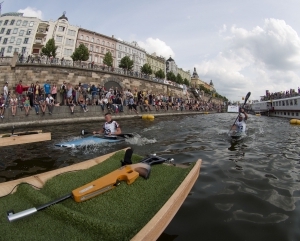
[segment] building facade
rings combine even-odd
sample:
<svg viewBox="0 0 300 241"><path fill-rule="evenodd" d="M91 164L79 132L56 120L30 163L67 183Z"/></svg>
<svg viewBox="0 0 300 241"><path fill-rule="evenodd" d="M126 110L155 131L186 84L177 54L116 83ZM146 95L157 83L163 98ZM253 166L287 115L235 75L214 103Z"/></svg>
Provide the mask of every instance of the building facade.
<svg viewBox="0 0 300 241"><path fill-rule="evenodd" d="M166 73L171 72L173 72L174 75L177 76L177 66L174 60L170 57L166 62Z"/></svg>
<svg viewBox="0 0 300 241"><path fill-rule="evenodd" d="M11 57L13 56L14 52L17 52L25 57L32 54L33 46L34 41L37 30L41 20L35 17L24 17L22 13L16 13L6 13L1 15L0 20L0 49L1 55Z"/></svg>
<svg viewBox="0 0 300 241"><path fill-rule="evenodd" d="M63 58L68 61L68 60L72 60L70 56L72 55L75 50L76 45L76 41L79 27L75 26L69 24L68 18L65 15L65 11L61 17L60 17L55 21L50 20L48 23L49 24L48 31L45 42L46 43L49 39L54 38L55 42L55 45L58 47L56 53L56 58L61 59Z"/></svg>
<svg viewBox="0 0 300 241"><path fill-rule="evenodd" d="M185 78L186 79L187 79L190 84L191 82L191 75L189 70L187 71L186 71L181 68L177 68L178 75L179 73L184 81Z"/></svg>
<svg viewBox="0 0 300 241"><path fill-rule="evenodd" d="M147 63L151 66L152 72L153 70L152 76L155 76L155 73L161 69L164 73L166 76L166 62L165 58L161 56L157 56L155 52L151 54L146 53Z"/></svg>
<svg viewBox="0 0 300 241"><path fill-rule="evenodd" d="M194 70L193 74L191 78L191 86L197 88L198 88L200 84L201 85L205 87L205 88L210 90L211 91L215 92L214 84L213 83L211 79L209 84L204 81L202 81L199 77L197 73L196 68L194 68Z"/></svg>
<svg viewBox="0 0 300 241"><path fill-rule="evenodd" d="M105 55L107 52L111 52L114 61L113 62L113 67L115 67L116 51L116 44L117 42L114 36L110 37L104 35L93 31L81 28L80 28L78 32L76 43L77 48L80 44L84 44L88 49L90 54L89 56L89 60L87 61L93 62L97 65L102 65L103 63L103 59Z"/></svg>
<svg viewBox="0 0 300 241"><path fill-rule="evenodd" d="M124 41L117 40L116 49L116 66L118 67L123 57L128 56L134 62L133 71L140 72L141 67L147 62L146 52L145 49L139 47L137 43L137 42L134 41L131 43Z"/></svg>

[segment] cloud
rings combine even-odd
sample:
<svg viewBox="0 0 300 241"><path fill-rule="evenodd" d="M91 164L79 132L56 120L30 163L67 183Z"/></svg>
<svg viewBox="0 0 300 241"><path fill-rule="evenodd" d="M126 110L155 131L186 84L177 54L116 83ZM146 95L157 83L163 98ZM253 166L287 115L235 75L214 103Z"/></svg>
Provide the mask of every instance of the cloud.
<svg viewBox="0 0 300 241"><path fill-rule="evenodd" d="M169 58L171 55L174 59L175 56L175 54L173 51L170 46L169 46L163 41L157 38L155 39L150 37L146 39L146 42L139 41L138 43L140 47L144 48L147 52L151 54L154 52L159 56L164 56L162 57Z"/></svg>
<svg viewBox="0 0 300 241"><path fill-rule="evenodd" d="M24 16L31 17L38 17L36 18L42 19L43 17L42 11L35 8L27 7L24 9L20 9L16 12L24 13Z"/></svg>
<svg viewBox="0 0 300 241"><path fill-rule="evenodd" d="M226 31L226 25L219 31L223 44L223 48L213 59L205 60L195 66L201 79L208 82L212 79L217 92L231 100L240 100L240 96L245 96L249 90L252 92L251 99L257 99L264 94L266 89L272 92L284 91L293 88L297 88L300 80L300 44L300 39L296 31L283 20L273 19L265 19L263 26L257 26L250 30L233 26Z"/></svg>

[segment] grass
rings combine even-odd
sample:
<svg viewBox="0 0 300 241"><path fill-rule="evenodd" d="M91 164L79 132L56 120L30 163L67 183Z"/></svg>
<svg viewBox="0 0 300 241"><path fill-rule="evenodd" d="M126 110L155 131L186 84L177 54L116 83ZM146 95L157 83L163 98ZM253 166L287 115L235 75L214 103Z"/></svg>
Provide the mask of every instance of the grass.
<svg viewBox="0 0 300 241"><path fill-rule="evenodd" d="M152 166L150 178L146 180L140 177L130 186L124 181L116 188L84 202L78 203L71 198L24 218L11 223L7 220L6 211L13 209L16 213L33 207L37 207L62 196L81 186L107 174L115 170L120 167L120 161L124 156L125 151L120 151L104 162L85 170L67 173L57 176L48 181L42 189L38 190L26 184L19 186L17 192L8 196L0 198L0 240L76 240L130 240L159 210L174 192L190 171L193 165L185 169L174 166L160 165ZM133 154L132 159L134 163L140 161L141 157Z"/></svg>

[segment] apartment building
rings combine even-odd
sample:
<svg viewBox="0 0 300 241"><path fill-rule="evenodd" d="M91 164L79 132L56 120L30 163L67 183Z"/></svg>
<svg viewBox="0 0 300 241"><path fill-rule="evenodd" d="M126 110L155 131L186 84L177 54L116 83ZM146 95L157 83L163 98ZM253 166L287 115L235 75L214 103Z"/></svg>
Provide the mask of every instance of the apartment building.
<svg viewBox="0 0 300 241"><path fill-rule="evenodd" d="M76 43L76 47L78 47L81 43L85 45L88 49L90 54L88 62L89 61L99 65L103 64L103 59L105 55L107 52L111 52L114 61L113 62L113 67L115 67L116 51L116 46L117 40L113 37L115 36L110 37L93 31L81 28L80 28L78 32Z"/></svg>
<svg viewBox="0 0 300 241"><path fill-rule="evenodd" d="M68 60L72 60L71 56L75 50L77 37L79 28L78 26L74 26L70 24L69 23L67 16L66 18L66 13L65 11L61 17L60 17L55 21L51 20L48 22L49 26L48 28L48 32L46 36L45 43L49 40L49 39L54 38L55 42L55 45L58 47L56 53L56 58L61 59L63 58L68 61Z"/></svg>
<svg viewBox="0 0 300 241"><path fill-rule="evenodd" d="M147 59L147 63L150 65L153 72L152 76L155 76L155 73L161 69L165 74L166 76L166 60L165 58L161 56L157 56L155 52L151 54L146 54Z"/></svg>
<svg viewBox="0 0 300 241"><path fill-rule="evenodd" d="M40 23L43 21L35 17L24 17L22 13L12 12L10 13L5 13L0 16L0 49L1 55L11 57L12 57L15 51L21 54L25 57L32 54L34 39L35 41L35 36Z"/></svg>
<svg viewBox="0 0 300 241"><path fill-rule="evenodd" d="M137 44L138 43L134 41L130 43L125 41L117 40L116 49L116 66L119 66L120 62L123 57L127 56L132 60L134 61L133 71L140 72L141 67L146 63L147 63L146 51Z"/></svg>

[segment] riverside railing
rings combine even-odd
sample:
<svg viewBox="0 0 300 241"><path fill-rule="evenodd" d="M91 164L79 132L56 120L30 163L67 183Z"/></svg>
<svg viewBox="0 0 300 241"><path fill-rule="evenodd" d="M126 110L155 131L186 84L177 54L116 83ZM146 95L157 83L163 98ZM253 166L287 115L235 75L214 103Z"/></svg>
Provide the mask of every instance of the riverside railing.
<svg viewBox="0 0 300 241"><path fill-rule="evenodd" d="M182 89L184 89L184 85L179 84L171 81L169 80L161 79L136 71L132 71L119 68L111 67L105 65L101 65L90 63L78 61L66 60L62 60L55 58L52 59L44 57L40 57L30 58L31 57L23 58L19 57L17 61L18 64L24 64L24 65L28 64L33 65L31 64L38 65L52 65L62 66L70 68L74 67L75 68L92 69L90 70L101 71L110 72L126 76L130 76L150 81L168 85L176 87ZM5 63L9 63L12 59L12 57L6 57L2 58L5 59ZM1 66L1 61L0 64Z"/></svg>

